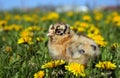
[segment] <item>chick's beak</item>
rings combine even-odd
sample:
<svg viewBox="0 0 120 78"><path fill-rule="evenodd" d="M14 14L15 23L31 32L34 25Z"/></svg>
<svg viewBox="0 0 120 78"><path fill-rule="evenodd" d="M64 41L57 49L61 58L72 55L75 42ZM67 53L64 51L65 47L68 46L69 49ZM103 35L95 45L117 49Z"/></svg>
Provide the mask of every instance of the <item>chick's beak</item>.
<svg viewBox="0 0 120 78"><path fill-rule="evenodd" d="M54 35L53 32L48 32L47 36L50 37Z"/></svg>

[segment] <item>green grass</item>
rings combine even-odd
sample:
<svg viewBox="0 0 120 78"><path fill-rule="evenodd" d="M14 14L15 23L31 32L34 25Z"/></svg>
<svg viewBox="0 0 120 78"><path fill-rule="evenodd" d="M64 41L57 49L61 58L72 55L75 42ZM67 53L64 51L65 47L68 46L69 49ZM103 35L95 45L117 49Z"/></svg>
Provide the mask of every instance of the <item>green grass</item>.
<svg viewBox="0 0 120 78"><path fill-rule="evenodd" d="M11 24L15 24L20 25L24 28L18 31L13 30L9 30L5 31L1 28L0 33L0 78L33 78L34 73L39 72L37 71L42 70L41 67L43 64L52 60L50 56L49 55L48 49L46 45L46 43L48 39L46 35L49 25L56 22L61 21L65 22L71 25L72 26L77 21L86 22L94 24L97 28L99 28L101 34L107 42L108 44L104 47L100 47L101 53L101 54L97 60L95 61L90 61L87 68L85 69L86 77L87 78L102 78L100 77L107 78L119 78L120 76L120 31L120 26L118 26L112 22L110 22L107 24L105 23L107 16L111 16L110 14L114 13L112 11L108 12L100 12L104 16L98 21L97 22L94 18L94 14L93 12L83 13L75 13L74 11L72 16L67 16L67 13L61 13L59 14L59 18L55 20L48 20L42 21L41 19L42 17L47 15L49 13L45 12L39 11L34 10L34 11L27 12L21 11L16 11L0 12L0 21L4 20L8 22L7 23L5 26L10 26ZM75 76L69 72L65 70L63 66L58 67L49 69L44 69L45 73L45 78L56 78L60 77L65 78L75 78ZM31 26L35 26L34 25L39 27L43 29L40 30L32 31L34 34L32 38L33 38L33 40L34 44L28 45L30 44L17 44L17 42L20 37L20 33L25 29ZM95 64L99 62L100 61L111 61L111 62L116 64L116 66L117 66L115 70L107 70L99 69L95 67ZM84 15L88 15L92 17L91 21L86 21L82 20L82 18ZM113 43L118 43L119 45L113 51L111 47L111 46ZM32 18L32 21L27 21L24 19L24 15L27 15ZM40 41L36 41L36 37L44 38L44 40ZM20 16L20 20L16 20L14 16L18 15ZM63 70L63 74L58 74L59 70ZM52 74L50 73L54 71L58 72L56 74ZM6 47L10 47L11 49L12 50L7 49L6 51ZM0 27L5 27L2 24L1 23ZM32 15L36 15L38 17L33 17ZM119 12L117 12L119 16L120 16Z"/></svg>

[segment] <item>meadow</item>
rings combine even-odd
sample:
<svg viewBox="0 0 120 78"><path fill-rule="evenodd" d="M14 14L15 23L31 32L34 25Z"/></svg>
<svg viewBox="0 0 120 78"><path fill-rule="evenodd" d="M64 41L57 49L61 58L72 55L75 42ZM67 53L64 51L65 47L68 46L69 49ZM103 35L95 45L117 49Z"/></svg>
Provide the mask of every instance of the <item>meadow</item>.
<svg viewBox="0 0 120 78"><path fill-rule="evenodd" d="M0 78L103 78L120 78L120 12L118 11L107 11L103 12L101 11L79 12L72 12L72 11L60 13L54 12L53 11L47 12L42 11L38 9L37 9L26 11L22 10L2 11L0 13ZM77 33L81 33L86 35L94 40L99 45L101 53L100 55L95 61L91 60L90 61L86 68L85 68L81 65L75 64L71 64L71 65L67 63L62 60L59 60L53 61L49 54L47 46L48 37L46 35L48 31L49 26L57 22L64 22L70 25L71 29L75 31Z"/></svg>

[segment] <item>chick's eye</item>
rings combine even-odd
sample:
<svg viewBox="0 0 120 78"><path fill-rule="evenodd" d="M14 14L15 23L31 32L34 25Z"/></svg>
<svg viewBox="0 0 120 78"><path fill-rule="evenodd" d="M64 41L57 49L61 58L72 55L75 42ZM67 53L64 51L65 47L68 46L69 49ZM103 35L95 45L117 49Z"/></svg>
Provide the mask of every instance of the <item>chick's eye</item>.
<svg viewBox="0 0 120 78"><path fill-rule="evenodd" d="M61 30L57 30L56 33L61 33Z"/></svg>
<svg viewBox="0 0 120 78"><path fill-rule="evenodd" d="M63 34L62 31L64 30L60 29L58 29L54 32L58 35L62 35Z"/></svg>

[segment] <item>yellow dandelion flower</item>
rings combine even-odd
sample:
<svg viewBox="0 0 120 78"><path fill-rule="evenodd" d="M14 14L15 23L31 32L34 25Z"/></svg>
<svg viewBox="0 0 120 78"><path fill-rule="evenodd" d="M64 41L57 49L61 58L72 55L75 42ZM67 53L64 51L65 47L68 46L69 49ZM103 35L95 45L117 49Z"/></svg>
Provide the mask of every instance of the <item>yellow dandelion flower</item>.
<svg viewBox="0 0 120 78"><path fill-rule="evenodd" d="M105 47L107 44L107 42L103 40L98 41L100 40L96 40L95 42L101 47Z"/></svg>
<svg viewBox="0 0 120 78"><path fill-rule="evenodd" d="M100 34L100 33L99 29L95 27L95 26L91 24L89 29L88 32L89 33L98 35L96 34Z"/></svg>
<svg viewBox="0 0 120 78"><path fill-rule="evenodd" d="M47 19L50 20L57 20L59 18L59 14L56 12L50 12L49 14L48 12Z"/></svg>
<svg viewBox="0 0 120 78"><path fill-rule="evenodd" d="M9 31L13 30L18 31L22 29L22 26L14 24L8 26L4 26L3 30L5 31Z"/></svg>
<svg viewBox="0 0 120 78"><path fill-rule="evenodd" d="M80 32L84 32L89 26L89 24L85 22L76 21L73 27L71 28L74 30Z"/></svg>
<svg viewBox="0 0 120 78"><path fill-rule="evenodd" d="M32 39L31 37L23 37L17 40L19 41L16 43L21 44L33 44Z"/></svg>
<svg viewBox="0 0 120 78"><path fill-rule="evenodd" d="M70 63L69 65L65 66L66 67L64 68L72 73L76 76L83 76L84 77L85 76L84 67L83 65L76 63Z"/></svg>
<svg viewBox="0 0 120 78"><path fill-rule="evenodd" d="M90 25L89 24L85 22L81 22L80 25L82 27L86 28Z"/></svg>
<svg viewBox="0 0 120 78"><path fill-rule="evenodd" d="M1 20L0 23L0 27L4 27L7 23L7 21L5 20Z"/></svg>
<svg viewBox="0 0 120 78"><path fill-rule="evenodd" d="M31 26L26 29L28 31L37 31L41 30L41 28L37 26Z"/></svg>
<svg viewBox="0 0 120 78"><path fill-rule="evenodd" d="M81 27L77 28L77 31L80 32L84 32L85 30L85 28Z"/></svg>
<svg viewBox="0 0 120 78"><path fill-rule="evenodd" d="M118 15L119 16L114 16L112 20L113 24L114 23L120 22L120 16Z"/></svg>
<svg viewBox="0 0 120 78"><path fill-rule="evenodd" d="M27 15L23 15L23 19L27 22L33 22L33 18L31 16Z"/></svg>
<svg viewBox="0 0 120 78"><path fill-rule="evenodd" d="M65 61L61 60L54 60L56 61L51 61L47 63L46 63L40 67L44 69L45 68L51 68L65 64Z"/></svg>
<svg viewBox="0 0 120 78"><path fill-rule="evenodd" d="M14 24L10 25L11 29L14 30L18 31L22 29L22 26Z"/></svg>
<svg viewBox="0 0 120 78"><path fill-rule="evenodd" d="M83 15L83 20L86 21L91 21L92 20L90 16L89 15L85 15L84 17Z"/></svg>
<svg viewBox="0 0 120 78"><path fill-rule="evenodd" d="M111 63L110 61L105 61L103 62L99 62L98 64L94 65L98 68L109 70L114 70L116 67L115 63Z"/></svg>
<svg viewBox="0 0 120 78"><path fill-rule="evenodd" d="M2 29L5 31L11 31L12 29L12 27L10 26L6 26Z"/></svg>
<svg viewBox="0 0 120 78"><path fill-rule="evenodd" d="M34 78L43 78L45 74L44 71L38 71L38 72L34 74Z"/></svg>
<svg viewBox="0 0 120 78"><path fill-rule="evenodd" d="M104 63L102 62L100 62L94 66L98 67L96 68L101 68L105 69Z"/></svg>
<svg viewBox="0 0 120 78"><path fill-rule="evenodd" d="M20 34L21 37L26 37L27 36L32 37L33 36L33 32L27 31L28 30L23 30Z"/></svg>
<svg viewBox="0 0 120 78"><path fill-rule="evenodd" d="M107 45L107 42L103 40L105 39L99 34L98 35L94 34L96 35L89 33L87 36L94 40L95 40L95 41L99 46L104 47Z"/></svg>

